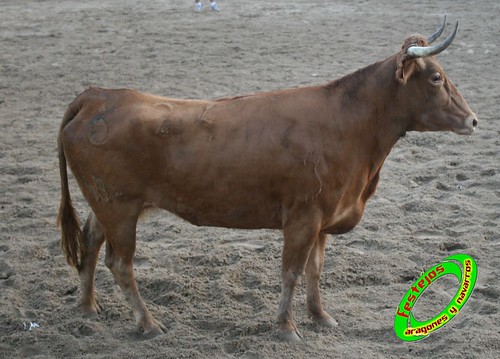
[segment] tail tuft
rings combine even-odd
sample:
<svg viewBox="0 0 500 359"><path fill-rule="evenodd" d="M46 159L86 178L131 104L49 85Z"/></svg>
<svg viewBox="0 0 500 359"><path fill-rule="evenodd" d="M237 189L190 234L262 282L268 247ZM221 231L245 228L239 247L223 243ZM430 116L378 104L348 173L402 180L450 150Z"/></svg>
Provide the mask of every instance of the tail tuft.
<svg viewBox="0 0 500 359"><path fill-rule="evenodd" d="M81 229L81 224L78 218L75 210L70 201L69 202L61 203L58 219L58 225L61 230L61 247L66 256L68 264L74 267L80 272L81 267L81 259L85 254L87 249L83 237L83 233Z"/></svg>

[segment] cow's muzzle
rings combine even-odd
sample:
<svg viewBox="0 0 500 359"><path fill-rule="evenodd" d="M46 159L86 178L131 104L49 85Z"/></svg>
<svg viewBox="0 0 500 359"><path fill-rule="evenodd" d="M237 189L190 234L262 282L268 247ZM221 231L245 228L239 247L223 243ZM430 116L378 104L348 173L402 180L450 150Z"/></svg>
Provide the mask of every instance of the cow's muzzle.
<svg viewBox="0 0 500 359"><path fill-rule="evenodd" d="M464 127L458 131L457 132L458 134L465 135L470 135L474 134L476 128L478 123L477 118L474 114L473 114L466 118L464 125Z"/></svg>

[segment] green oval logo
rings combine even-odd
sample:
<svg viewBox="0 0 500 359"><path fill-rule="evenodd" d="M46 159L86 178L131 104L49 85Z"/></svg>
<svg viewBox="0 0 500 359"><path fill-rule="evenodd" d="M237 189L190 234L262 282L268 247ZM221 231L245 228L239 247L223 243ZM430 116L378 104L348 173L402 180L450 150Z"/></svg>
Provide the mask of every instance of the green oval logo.
<svg viewBox="0 0 500 359"><path fill-rule="evenodd" d="M477 277L477 267L475 261L471 256L464 254L456 254L446 258L439 264L434 266L422 274L420 278L416 280L401 301L396 311L394 322L394 328L397 335L401 340L408 341L415 341L423 339L433 332L445 325L454 317L458 314L469 298L472 293ZM432 319L426 321L420 322L415 319L412 314L412 309L420 296L434 281L443 276L450 274L456 276L459 281L460 285L456 294L446 308ZM461 267L457 263L461 264Z"/></svg>

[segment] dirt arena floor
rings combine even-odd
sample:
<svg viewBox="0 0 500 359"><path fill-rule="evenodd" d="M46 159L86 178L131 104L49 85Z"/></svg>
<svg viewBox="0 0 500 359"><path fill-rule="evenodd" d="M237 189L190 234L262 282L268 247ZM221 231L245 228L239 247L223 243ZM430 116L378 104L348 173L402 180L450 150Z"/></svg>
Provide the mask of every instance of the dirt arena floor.
<svg viewBox="0 0 500 359"><path fill-rule="evenodd" d="M463 0L427 1L367 0L363 1L275 0L232 1L219 0L220 13L210 12L207 0L202 13L195 13L192 0L105 1L1 0L0 13L0 358L257 358L499 358L500 349L500 237L500 129L497 117L500 103L499 30L500 3L496 0L472 2ZM154 212L139 224L135 266L138 285L151 313L169 329L166 334L146 341L135 326L130 309L101 256L97 270L97 299L103 310L98 319L83 318L78 307L80 291L77 273L65 263L55 222L61 192L55 141L64 110L74 97L90 86L132 88L170 97L210 99L285 88L325 83L398 52L406 36L417 32L431 34L446 12L448 19L447 35L457 19L461 25L453 45L438 58L479 119L475 136L460 136L450 133L409 133L397 143L383 167L377 193L369 202L361 223L350 233L330 238L321 286L325 307L340 325L332 330L320 329L307 319L304 284L299 288L295 302L296 321L305 339L300 343L287 343L277 340L275 318L280 290L280 260L283 235L278 231L247 231L195 227L165 212ZM397 305L419 274L454 253L468 253L476 259L479 273L473 296L455 319L422 341L407 343L395 337L393 322ZM441 310L456 293L458 282L446 275L425 292L415 308L415 317L428 320ZM89 211L74 181L70 184L75 204L83 220Z"/></svg>

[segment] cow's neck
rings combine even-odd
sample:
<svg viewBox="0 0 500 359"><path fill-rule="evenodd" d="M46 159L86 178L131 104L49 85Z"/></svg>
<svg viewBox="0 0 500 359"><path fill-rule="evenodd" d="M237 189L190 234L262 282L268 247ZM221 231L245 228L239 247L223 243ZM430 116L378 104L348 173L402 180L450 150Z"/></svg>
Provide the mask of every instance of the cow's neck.
<svg viewBox="0 0 500 359"><path fill-rule="evenodd" d="M329 85L339 99L340 113L349 114L343 119L337 119L339 130L350 138L358 138L363 139L357 143L361 146L359 150L369 154L372 170L378 172L388 154L400 137L404 136L406 127L403 113L400 109L401 105L397 103L397 96L398 84L395 78L396 64L396 55L386 60L371 65L334 82Z"/></svg>

